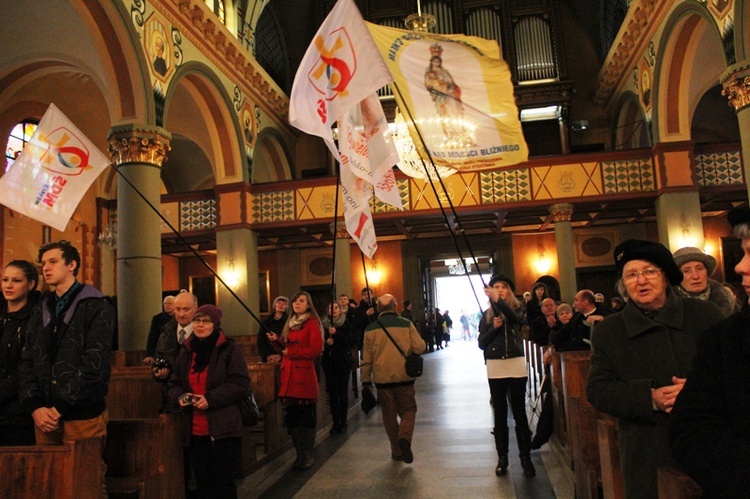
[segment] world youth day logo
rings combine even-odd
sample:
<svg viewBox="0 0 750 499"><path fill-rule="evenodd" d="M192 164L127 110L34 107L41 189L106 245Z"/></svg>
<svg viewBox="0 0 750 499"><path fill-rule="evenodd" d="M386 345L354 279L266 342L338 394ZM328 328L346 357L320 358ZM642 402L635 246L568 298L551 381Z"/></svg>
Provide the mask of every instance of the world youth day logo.
<svg viewBox="0 0 750 499"><path fill-rule="evenodd" d="M61 127L54 130L47 135L40 134L39 144L47 147L41 151L39 162L42 167L54 173L69 176L75 176L79 175L90 166L89 162L90 154L89 150L82 140L79 139L74 132L64 127Z"/></svg>
<svg viewBox="0 0 750 499"><path fill-rule="evenodd" d="M332 101L340 95L345 97L348 93L347 89L357 70L357 64L356 55L347 31L342 27L331 32L325 39L321 36L317 36L314 43L320 54L319 60L308 74L308 79L317 92L325 96L317 101L318 107L317 112L324 124L327 117L326 101Z"/></svg>

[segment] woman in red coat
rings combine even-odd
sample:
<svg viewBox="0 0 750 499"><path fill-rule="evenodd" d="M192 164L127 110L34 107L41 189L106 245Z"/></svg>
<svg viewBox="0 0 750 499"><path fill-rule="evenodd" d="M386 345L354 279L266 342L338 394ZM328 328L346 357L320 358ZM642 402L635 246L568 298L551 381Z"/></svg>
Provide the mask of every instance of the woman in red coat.
<svg viewBox="0 0 750 499"><path fill-rule="evenodd" d="M271 342L280 342L283 346L281 370L281 387L278 395L286 409L285 422L294 444L297 456L293 469L309 469L314 463L314 446L316 426L316 404L318 397L318 382L314 360L321 356L323 348L323 337L321 321L313 306L310 295L306 292L300 291L292 299L292 312L280 336L269 334Z"/></svg>

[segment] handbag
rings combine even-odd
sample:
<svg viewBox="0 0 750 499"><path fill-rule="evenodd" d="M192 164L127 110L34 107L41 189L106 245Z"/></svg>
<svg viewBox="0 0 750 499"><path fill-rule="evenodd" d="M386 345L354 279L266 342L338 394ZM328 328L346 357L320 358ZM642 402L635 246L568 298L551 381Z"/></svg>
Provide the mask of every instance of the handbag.
<svg viewBox="0 0 750 499"><path fill-rule="evenodd" d="M423 359L419 354L412 352L407 356L391 336L387 329L379 319L376 320L402 356L405 358L405 369L407 375L413 378L420 377L423 372Z"/></svg>
<svg viewBox="0 0 750 499"><path fill-rule="evenodd" d="M253 395L252 389L249 386L247 392L239 402L239 405L243 427L251 427L257 425L260 417L259 409Z"/></svg>

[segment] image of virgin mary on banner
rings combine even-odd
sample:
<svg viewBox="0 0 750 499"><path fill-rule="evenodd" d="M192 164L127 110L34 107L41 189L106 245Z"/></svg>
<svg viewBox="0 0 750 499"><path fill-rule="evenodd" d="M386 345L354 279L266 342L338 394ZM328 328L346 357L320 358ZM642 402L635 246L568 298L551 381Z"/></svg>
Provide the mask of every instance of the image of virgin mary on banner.
<svg viewBox="0 0 750 499"><path fill-rule="evenodd" d="M526 161L528 157L528 149L522 132L507 63L501 59L499 46L496 41L461 35L442 35L402 30L366 23L369 30L394 80L392 84L395 96L418 152L425 161L462 171L476 171L513 165Z"/></svg>

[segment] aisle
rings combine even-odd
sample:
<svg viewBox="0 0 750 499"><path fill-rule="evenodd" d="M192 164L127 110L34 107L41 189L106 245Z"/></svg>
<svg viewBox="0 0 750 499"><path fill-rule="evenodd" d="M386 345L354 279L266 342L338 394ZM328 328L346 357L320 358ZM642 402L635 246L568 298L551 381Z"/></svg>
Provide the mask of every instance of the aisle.
<svg viewBox="0 0 750 499"><path fill-rule="evenodd" d="M375 498L392 497L425 498L457 497L468 498L484 497L535 498L572 497L574 488L547 447L532 453L532 459L537 469L537 476L531 479L524 477L520 465L514 431L510 430L510 466L507 476L499 478L493 474L497 459L492 434L492 415L482 355L475 342L453 341L450 347L425 356L425 374L417 383L418 412L413 444L415 459L411 465L392 461L378 407L367 418L360 410L350 421L349 434L328 437L315 448L319 463L311 471L288 471L259 497L342 498ZM246 491L244 497L257 496Z"/></svg>

